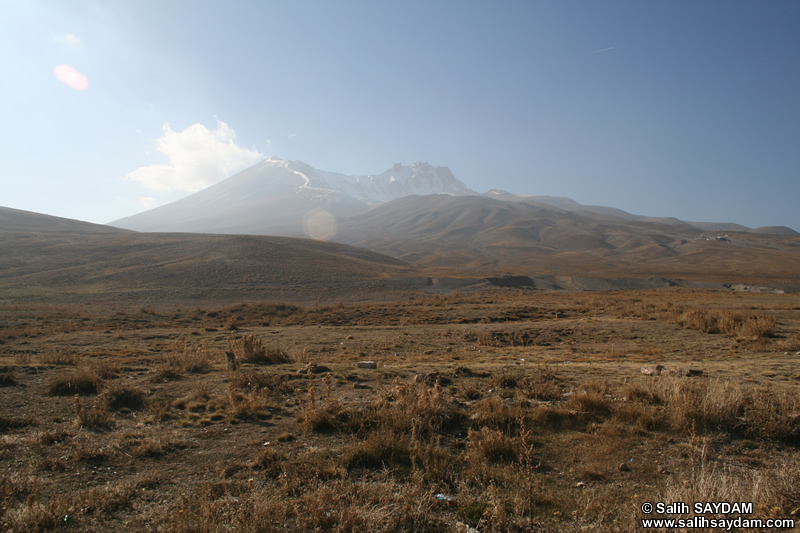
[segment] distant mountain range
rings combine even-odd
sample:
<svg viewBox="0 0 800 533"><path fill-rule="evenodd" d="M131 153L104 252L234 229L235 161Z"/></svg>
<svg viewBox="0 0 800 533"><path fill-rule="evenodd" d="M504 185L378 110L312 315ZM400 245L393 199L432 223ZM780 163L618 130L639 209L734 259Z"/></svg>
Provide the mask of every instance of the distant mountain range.
<svg viewBox="0 0 800 533"><path fill-rule="evenodd" d="M457 196L477 194L462 183L445 167L434 167L425 163L416 163L410 166L396 165L379 175L352 176L315 169L301 162L269 158L223 181L178 201L131 216L111 222L112 226L139 231L223 233L292 236L308 236L309 215L322 214L323 221L359 214L378 204L411 195L447 194Z"/></svg>
<svg viewBox="0 0 800 533"><path fill-rule="evenodd" d="M489 199L557 210L562 213L575 213L591 219L616 219L639 222L649 222L709 231L732 231L787 235L800 235L792 229L783 226L752 229L735 223L686 222L675 218L661 218L636 215L611 207L583 205L569 198L544 196L526 196L493 189L481 195L458 180L448 168L420 162L407 166L399 164L380 174L361 176L352 176L316 169L302 162L269 158L214 185L180 200L135 215L110 222L111 226L139 231L247 234L283 236L314 236L309 233L309 217L321 216L321 222L333 224L376 208L391 201L411 196L445 195L455 197L481 196ZM331 230L325 238L335 238L336 233Z"/></svg>
<svg viewBox="0 0 800 533"><path fill-rule="evenodd" d="M178 201L113 222L112 226L138 231L242 234L303 237L349 244L400 259L412 265L428 269L455 269L473 275L560 275L567 273L607 278L660 276L666 278L704 279L716 282L777 280L786 287L796 284L800 265L800 234L787 227L750 228L734 223L687 222L676 218L639 216L613 207L583 205L569 198L521 195L494 189L480 195L461 182L446 168L420 163L395 166L379 175L351 176L315 169L301 162L270 158L206 189Z"/></svg>

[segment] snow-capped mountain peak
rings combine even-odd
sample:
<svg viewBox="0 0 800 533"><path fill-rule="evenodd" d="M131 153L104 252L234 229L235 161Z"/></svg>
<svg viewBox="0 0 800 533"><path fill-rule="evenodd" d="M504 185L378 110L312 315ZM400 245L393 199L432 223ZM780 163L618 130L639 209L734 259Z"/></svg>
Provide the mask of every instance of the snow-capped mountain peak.
<svg viewBox="0 0 800 533"><path fill-rule="evenodd" d="M299 161L285 161L271 158L262 163L272 166L282 166L304 180L299 188L304 189L326 190L332 193L340 193L370 205L384 202L410 195L447 194L456 196L477 194L457 179L447 167L435 167L427 163L419 162L406 166L398 163L388 170L380 174L372 174L364 176L352 176L319 170Z"/></svg>
<svg viewBox="0 0 800 533"><path fill-rule="evenodd" d="M320 170L300 161L290 161L270 157L214 185L175 202L110 223L115 226L141 231L183 231L261 233L267 231L273 234L302 234L302 222L305 215L313 209L321 208L336 216L348 216L362 212L374 205L411 195L447 194L457 196L477 194L457 179L447 167L437 167L420 162L408 166L397 164L381 174L354 176Z"/></svg>

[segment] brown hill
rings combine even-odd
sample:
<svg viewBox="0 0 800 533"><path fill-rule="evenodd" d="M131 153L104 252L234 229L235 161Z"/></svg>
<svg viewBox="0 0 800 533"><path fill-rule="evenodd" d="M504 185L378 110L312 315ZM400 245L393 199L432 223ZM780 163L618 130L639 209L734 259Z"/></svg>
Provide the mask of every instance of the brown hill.
<svg viewBox="0 0 800 533"><path fill-rule="evenodd" d="M727 283L731 282L797 284L800 270L800 241L797 237L733 232L725 237L710 237L698 228L685 223L621 218L607 213L579 212L533 202L505 201L484 197L459 197L436 195L398 199L342 222L334 239L406 260L422 267L455 267L475 273L502 272L536 276L564 274L612 278L660 276Z"/></svg>
<svg viewBox="0 0 800 533"><path fill-rule="evenodd" d="M351 286L369 286L370 282L415 275L415 271L400 260L339 243L275 237L193 234L139 233L0 207L0 297L7 297L49 294L106 294L135 293L144 297L164 297L179 293L195 297L217 291L234 291L249 298L266 297L273 293L288 297L301 291L306 299L315 293L321 301L329 290Z"/></svg>
<svg viewBox="0 0 800 533"><path fill-rule="evenodd" d="M21 210L0 206L0 231L4 235L9 232L37 232L87 234L113 234L130 233L129 231L104 225L97 224Z"/></svg>

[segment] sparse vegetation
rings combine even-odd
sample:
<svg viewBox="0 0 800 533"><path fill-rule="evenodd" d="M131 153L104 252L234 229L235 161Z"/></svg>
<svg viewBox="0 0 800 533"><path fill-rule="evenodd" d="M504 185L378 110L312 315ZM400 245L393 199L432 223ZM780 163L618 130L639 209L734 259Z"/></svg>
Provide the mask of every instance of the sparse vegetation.
<svg viewBox="0 0 800 533"><path fill-rule="evenodd" d="M93 369L86 367L82 367L75 370L53 376L48 382L48 392L52 395L90 395L98 393L102 385L102 381Z"/></svg>
<svg viewBox="0 0 800 533"><path fill-rule="evenodd" d="M253 334L245 334L240 338L230 343L231 350L240 362L261 365L283 364L291 362L291 358L287 352L277 347L265 347L261 340Z"/></svg>
<svg viewBox="0 0 800 533"><path fill-rule="evenodd" d="M800 303L795 295L740 295L677 290L594 294L502 293L443 295L386 303L303 307L280 304L227 305L219 309L173 311L161 306L111 316L83 313L72 323L63 308L36 312L62 327L5 340L0 358L0 378L9 380L0 398L0 459L15 468L0 472L0 529L12 531L60 530L104 531L124 522L131 530L204 530L465 531L467 526L483 531L634 531L640 517L632 501L753 500L756 517L788 517L797 509L800 465L800 404L794 347L800 325ZM241 365L229 370L223 352L233 351ZM308 364L328 367L329 372L297 372ZM356 367L363 360L377 361L377 369ZM658 365L666 368L650 376L640 370ZM235 315L237 330L225 329Z"/></svg>

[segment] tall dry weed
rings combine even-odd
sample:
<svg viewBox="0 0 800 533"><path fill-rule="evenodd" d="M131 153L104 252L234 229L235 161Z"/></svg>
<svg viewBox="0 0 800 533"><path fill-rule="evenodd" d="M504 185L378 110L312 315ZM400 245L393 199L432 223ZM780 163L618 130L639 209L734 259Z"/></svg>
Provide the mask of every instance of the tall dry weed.
<svg viewBox="0 0 800 533"><path fill-rule="evenodd" d="M240 362L265 365L290 363L292 361L290 355L284 350L277 347L265 347L261 339L251 334L246 334L238 339L230 341L229 346L231 350Z"/></svg>

